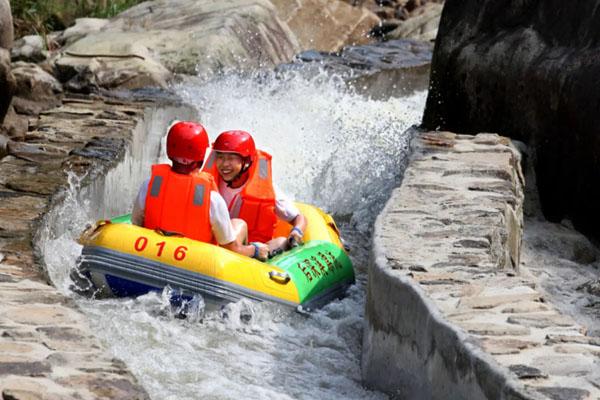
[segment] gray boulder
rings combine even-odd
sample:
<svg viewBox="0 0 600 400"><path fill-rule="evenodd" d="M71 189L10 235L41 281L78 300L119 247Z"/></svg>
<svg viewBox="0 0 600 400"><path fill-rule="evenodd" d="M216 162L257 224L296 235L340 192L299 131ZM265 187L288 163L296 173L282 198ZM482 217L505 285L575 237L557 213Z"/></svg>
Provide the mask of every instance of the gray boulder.
<svg viewBox="0 0 600 400"><path fill-rule="evenodd" d="M13 61L40 62L45 60L48 58L48 54L44 40L40 35L27 35L17 40L11 50L11 58Z"/></svg>
<svg viewBox="0 0 600 400"><path fill-rule="evenodd" d="M380 22L379 18L372 12L363 7L354 7L340 0L270 0L276 7L278 17L288 25L298 40L301 50L314 50L332 52L337 51L348 45L360 45L369 43L373 41L369 36L371 29Z"/></svg>
<svg viewBox="0 0 600 400"><path fill-rule="evenodd" d="M19 114L37 115L43 110L54 107L60 103L59 96L63 90L61 85L56 78L41 68L37 64L21 62L17 62L12 64L12 73L15 79L16 83L15 97L13 99L13 106Z"/></svg>
<svg viewBox="0 0 600 400"><path fill-rule="evenodd" d="M431 85L423 121L426 128L468 133L485 131L496 132L527 142L534 150L534 164L543 212L548 219L557 222L565 218L572 220L575 227L600 239L600 187L597 183L600 175L600 79L600 27L598 15L600 0L582 0L575 4L559 0L532 1L486 0L447 1L442 16L432 62Z"/></svg>
<svg viewBox="0 0 600 400"><path fill-rule="evenodd" d="M299 48L292 32L277 17L273 5L267 0L233 0L225 2L221 0L188 1L184 0L158 0L140 4L115 17L99 32L90 34L66 47L56 61L60 81L73 80L67 85L84 86L88 82L93 86L112 88L131 88L147 86L164 86L174 73L209 75L231 69L248 69L264 66L269 67L290 60Z"/></svg>
<svg viewBox="0 0 600 400"><path fill-rule="evenodd" d="M143 87L166 87L168 81L172 75L161 63L156 60L150 50L135 40L124 41L122 35L117 35L113 41L111 32L87 37L66 48L55 62L55 66L58 79L70 90L78 92L88 92L99 88L110 89L131 89Z"/></svg>
<svg viewBox="0 0 600 400"><path fill-rule="evenodd" d="M58 94L62 93L62 87L56 78L44 70L36 64L23 62L17 62L12 64L12 73L15 78L16 84L16 96L27 98L34 100L38 99L53 98Z"/></svg>

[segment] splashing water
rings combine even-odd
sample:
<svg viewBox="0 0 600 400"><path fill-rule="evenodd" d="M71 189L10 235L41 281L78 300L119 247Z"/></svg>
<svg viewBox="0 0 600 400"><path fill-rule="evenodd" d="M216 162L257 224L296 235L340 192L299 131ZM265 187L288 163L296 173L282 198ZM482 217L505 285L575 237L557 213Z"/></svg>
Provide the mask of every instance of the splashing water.
<svg viewBox="0 0 600 400"><path fill-rule="evenodd" d="M347 297L307 316L274 305L242 301L215 311L205 311L201 301L197 304L194 317L183 320L169 307L166 293L145 295L136 299L89 300L69 292L69 274L81 249L74 240L87 224L98 218L106 217L98 200L111 203L111 213L127 212L136 188L149 172L149 164L156 161L156 157L133 150L118 167L107 174L104 188L80 188L80 182L74 177L65 201L48 216L38 242L54 284L66 294L74 297L88 316L95 331L116 356L124 360L153 399L238 398L314 399L319 398L375 399L386 398L382 394L364 389L360 382L360 352L363 325L364 289L370 229L391 188L398 184L407 155L409 138L406 129L420 120L426 93L383 101L373 101L352 93L335 78L317 77L309 80L298 76L277 77L263 74L260 78L232 75L202 83L188 83L175 88L187 102L195 106L212 139L222 130L245 129L253 134L259 147L272 152L275 183L292 198L320 206L343 220L342 231L353 250L351 255L358 273L356 285L350 289ZM160 140L161 132L153 132L151 119L147 124L153 142Z"/></svg>

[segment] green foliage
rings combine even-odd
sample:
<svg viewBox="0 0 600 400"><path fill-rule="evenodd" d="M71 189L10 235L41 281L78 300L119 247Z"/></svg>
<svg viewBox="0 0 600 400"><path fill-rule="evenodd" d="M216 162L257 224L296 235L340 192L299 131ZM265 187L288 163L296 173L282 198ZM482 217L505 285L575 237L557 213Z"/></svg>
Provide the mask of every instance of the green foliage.
<svg viewBox="0 0 600 400"><path fill-rule="evenodd" d="M44 35L52 31L62 30L71 25L76 18L83 17L109 18L143 1L144 0L11 0L11 7L15 25L15 33L17 37L34 33Z"/></svg>

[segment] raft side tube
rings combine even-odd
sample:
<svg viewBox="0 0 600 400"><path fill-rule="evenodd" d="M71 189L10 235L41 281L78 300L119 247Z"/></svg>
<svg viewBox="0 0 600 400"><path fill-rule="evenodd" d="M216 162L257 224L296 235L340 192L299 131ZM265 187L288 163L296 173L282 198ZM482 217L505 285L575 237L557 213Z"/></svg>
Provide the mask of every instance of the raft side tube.
<svg viewBox="0 0 600 400"><path fill-rule="evenodd" d="M110 256L111 262L116 262L118 257L133 256L138 265L162 265L196 274L222 282L227 282L239 287L246 288L249 292L264 293L264 297L281 299L284 303L299 304L298 292L293 282L283 285L268 279L270 272L284 273L285 271L275 265L265 263L230 251L224 248L182 237L170 236L164 236L158 232L134 225L109 223L103 225L81 240L84 248L95 247L116 252L119 256ZM129 261L123 261L124 265L136 264ZM87 262L88 267L94 262L93 258ZM159 276L159 271L155 271L154 276ZM140 273L144 271L137 269Z"/></svg>
<svg viewBox="0 0 600 400"><path fill-rule="evenodd" d="M204 296L215 298L227 302L236 302L243 298L247 298L256 301L270 301L289 306L295 307L298 303L287 301L277 296L272 296L205 275L140 257L122 253L106 248L95 246L85 246L82 253L81 262L81 268L88 271L93 275L98 274L102 275L114 295L121 296L140 295L134 284L144 285L155 290L162 290L166 285L179 289L183 295L192 295L198 293ZM131 288L137 292L134 294Z"/></svg>
<svg viewBox="0 0 600 400"><path fill-rule="evenodd" d="M217 246L178 236L167 236L161 233L130 224L130 214L114 218L112 222L100 221L82 235L80 242L83 246L81 267L90 271L96 286L108 285L113 293L120 296L137 295L146 290L160 290L168 285L189 294L199 293L208 298L215 298L221 301L237 301L243 298L259 301L270 301L289 306L300 306L305 309L317 308L336 298L340 298L354 281L354 273L351 262L342 245L337 227L330 216L314 206L298 203L298 207L308 220L308 226L304 234L305 244L282 254L264 263ZM281 220L275 234L287 236L292 226Z"/></svg>

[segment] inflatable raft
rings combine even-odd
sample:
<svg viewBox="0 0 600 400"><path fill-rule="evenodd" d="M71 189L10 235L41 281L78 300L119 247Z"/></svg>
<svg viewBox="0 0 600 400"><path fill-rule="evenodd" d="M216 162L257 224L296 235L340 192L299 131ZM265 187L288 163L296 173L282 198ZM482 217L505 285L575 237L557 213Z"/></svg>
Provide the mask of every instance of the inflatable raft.
<svg viewBox="0 0 600 400"><path fill-rule="evenodd" d="M355 282L352 264L341 242L338 228L330 215L313 206L296 203L309 222L304 237L304 244L264 262L240 255L218 246L189 239L184 237L166 236L160 232L147 229L131 224L129 214L109 221L100 221L83 233L80 242L83 246L80 269L103 294L111 296L136 296L168 286L179 291L184 296L202 295L209 302L234 302L244 298L259 301L270 301L306 310L317 308L336 298L342 297L349 286ZM281 220L276 229L275 236L287 236L292 226Z"/></svg>

